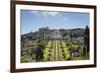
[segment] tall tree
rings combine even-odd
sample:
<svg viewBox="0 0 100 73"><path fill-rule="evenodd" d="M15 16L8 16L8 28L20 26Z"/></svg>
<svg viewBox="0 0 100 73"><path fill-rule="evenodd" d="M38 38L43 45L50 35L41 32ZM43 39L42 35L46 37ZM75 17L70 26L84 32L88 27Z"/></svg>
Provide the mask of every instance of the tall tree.
<svg viewBox="0 0 100 73"><path fill-rule="evenodd" d="M38 47L36 51L36 61L42 61L43 59L43 53L44 55L43 49L45 48L44 43L42 39L39 39L38 42Z"/></svg>
<svg viewBox="0 0 100 73"><path fill-rule="evenodd" d="M36 61L40 61L43 60L43 55L44 53L42 48L44 47L41 45L39 45L36 51Z"/></svg>
<svg viewBox="0 0 100 73"><path fill-rule="evenodd" d="M89 48L89 29L87 25L85 30L84 37L84 41L87 51L88 53L90 49Z"/></svg>

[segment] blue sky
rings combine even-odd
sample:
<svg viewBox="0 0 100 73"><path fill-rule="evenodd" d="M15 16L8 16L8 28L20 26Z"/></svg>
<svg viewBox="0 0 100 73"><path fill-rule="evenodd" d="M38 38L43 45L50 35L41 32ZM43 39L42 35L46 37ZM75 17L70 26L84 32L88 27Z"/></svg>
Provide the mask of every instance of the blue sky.
<svg viewBox="0 0 100 73"><path fill-rule="evenodd" d="M89 25L90 18L88 17L90 17L89 13L85 13L73 12L62 12L58 11L60 12L48 11L41 11L27 10L21 10L21 34L23 34L28 33L32 31L33 32L38 31L39 28L48 27L51 29L67 29L80 28L84 28L88 25Z"/></svg>

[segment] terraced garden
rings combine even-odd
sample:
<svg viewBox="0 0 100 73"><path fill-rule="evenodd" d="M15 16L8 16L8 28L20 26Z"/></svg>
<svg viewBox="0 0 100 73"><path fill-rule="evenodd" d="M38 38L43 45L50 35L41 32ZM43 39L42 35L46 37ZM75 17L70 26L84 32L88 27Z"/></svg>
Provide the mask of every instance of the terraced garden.
<svg viewBox="0 0 100 73"><path fill-rule="evenodd" d="M78 60L82 60L89 59L89 56L85 55L82 54L84 49L82 46L83 45L75 44L75 41L74 43L70 42L66 42L65 40L60 40L54 39L56 40L48 40L46 45L45 43L45 48L41 49L43 50L43 54L40 54L44 56L39 60L38 61L38 62L42 62L42 61L46 62L51 61L63 61ZM25 55L22 57L20 58L22 58L22 62L32 62L36 61L36 56L35 58L36 54L37 53L32 53L32 51L30 56L30 52L29 54ZM29 51L29 49L27 50Z"/></svg>
<svg viewBox="0 0 100 73"><path fill-rule="evenodd" d="M66 61L81 60L85 60L89 59L89 49L88 47L90 46L85 45L89 43L90 42L87 42L88 39L86 39L86 42L85 40L83 39L87 37L83 37L83 34L82 36L74 34L74 36L72 36L72 34L71 29L69 34L68 32L65 34L63 29L62 32L59 30L52 30L51 32L51 36L47 37L49 38L43 36L43 33L41 37L40 35L39 38L33 38L33 36L30 36L30 35L26 37L24 34L24 37L20 40L22 40L21 49L21 61L22 63L31 62L41 62L56 61Z"/></svg>
<svg viewBox="0 0 100 73"><path fill-rule="evenodd" d="M71 44L71 49L70 47L69 49L70 46L65 44L69 42L65 42L64 40L49 40L48 44L45 49L44 52L44 61L62 61L75 60L81 60L88 59L88 57L86 56L82 56L82 53L83 48L81 47L80 49L79 46L80 45L75 45ZM79 49L79 51L77 50ZM80 50L81 52L79 52Z"/></svg>

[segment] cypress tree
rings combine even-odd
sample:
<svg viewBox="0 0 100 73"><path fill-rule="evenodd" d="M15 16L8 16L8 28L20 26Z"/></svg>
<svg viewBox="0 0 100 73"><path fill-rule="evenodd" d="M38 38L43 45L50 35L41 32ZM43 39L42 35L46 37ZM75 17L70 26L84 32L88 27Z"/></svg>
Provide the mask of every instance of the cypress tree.
<svg viewBox="0 0 100 73"><path fill-rule="evenodd" d="M84 43L86 47L88 53L89 51L89 29L87 25L85 30L84 37Z"/></svg>

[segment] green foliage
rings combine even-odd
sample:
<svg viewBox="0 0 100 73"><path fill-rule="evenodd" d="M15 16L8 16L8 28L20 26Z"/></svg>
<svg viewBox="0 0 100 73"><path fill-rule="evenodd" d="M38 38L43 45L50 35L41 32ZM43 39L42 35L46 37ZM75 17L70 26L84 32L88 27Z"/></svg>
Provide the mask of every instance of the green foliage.
<svg viewBox="0 0 100 73"><path fill-rule="evenodd" d="M76 45L78 43L76 41L72 41L73 45Z"/></svg>
<svg viewBox="0 0 100 73"><path fill-rule="evenodd" d="M78 45L72 45L71 49L72 47L72 51L77 51L78 47Z"/></svg>
<svg viewBox="0 0 100 73"><path fill-rule="evenodd" d="M70 52L68 51L68 47L67 47L65 42L64 41L60 42L62 43L63 51L62 49L63 55L62 53L64 60L70 60L68 59L72 56L70 56Z"/></svg>
<svg viewBox="0 0 100 73"><path fill-rule="evenodd" d="M25 63L30 61L29 60L31 57L28 55L25 55L21 57L21 63Z"/></svg>
<svg viewBox="0 0 100 73"><path fill-rule="evenodd" d="M51 51L50 47L51 49L51 43L53 42L49 41L45 49L44 50L44 61L48 61L50 59L48 59L50 55L49 52Z"/></svg>

